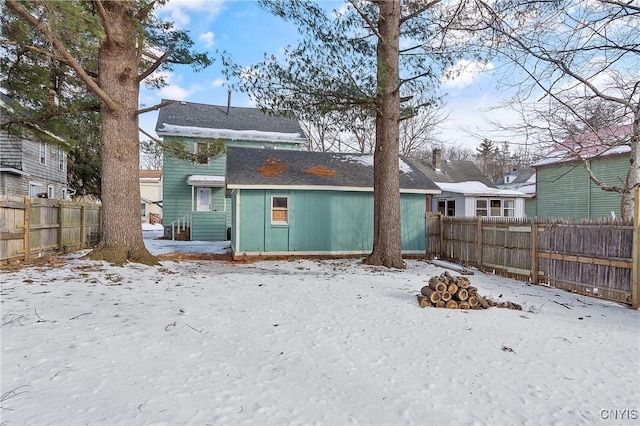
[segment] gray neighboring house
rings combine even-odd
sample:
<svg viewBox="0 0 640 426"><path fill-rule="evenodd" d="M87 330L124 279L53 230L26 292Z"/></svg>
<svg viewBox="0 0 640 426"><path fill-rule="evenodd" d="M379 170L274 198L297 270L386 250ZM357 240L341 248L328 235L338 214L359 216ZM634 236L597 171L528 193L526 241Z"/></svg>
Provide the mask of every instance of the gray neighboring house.
<svg viewBox="0 0 640 426"><path fill-rule="evenodd" d="M446 216L470 217L479 216L504 217L525 217L525 199L530 196L518 190L498 188L488 177L483 174L476 164L470 161L442 161L440 149L434 149L431 163L417 160L411 160L414 165L440 188L443 193L432 196L430 211L439 212Z"/></svg>
<svg viewBox="0 0 640 426"><path fill-rule="evenodd" d="M6 130L0 130L0 195L5 196L22 197L26 196L56 199L68 199L67 174L67 152L61 147L65 141L47 131L36 126L30 129L31 137L17 136ZM15 103L6 95L0 92L0 103L1 119L4 124L9 113L15 107ZM49 142L53 140L60 140L60 146Z"/></svg>
<svg viewBox="0 0 640 426"><path fill-rule="evenodd" d="M495 182L495 186L502 189L515 189L530 194L535 194L536 186L536 170L532 167L523 167L525 168L515 169L509 172L497 181Z"/></svg>

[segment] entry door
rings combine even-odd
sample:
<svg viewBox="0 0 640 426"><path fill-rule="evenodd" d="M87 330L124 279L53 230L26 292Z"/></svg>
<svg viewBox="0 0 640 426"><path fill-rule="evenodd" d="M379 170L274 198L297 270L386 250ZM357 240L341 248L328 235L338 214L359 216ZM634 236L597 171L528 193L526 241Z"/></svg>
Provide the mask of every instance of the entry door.
<svg viewBox="0 0 640 426"><path fill-rule="evenodd" d="M197 188L196 191L197 202L196 211L211 211L212 201L212 188Z"/></svg>

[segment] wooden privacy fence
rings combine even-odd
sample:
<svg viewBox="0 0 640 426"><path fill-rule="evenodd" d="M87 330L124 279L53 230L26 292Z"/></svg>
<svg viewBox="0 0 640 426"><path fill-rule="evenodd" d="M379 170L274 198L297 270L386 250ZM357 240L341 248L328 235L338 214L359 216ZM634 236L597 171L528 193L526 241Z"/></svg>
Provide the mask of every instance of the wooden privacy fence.
<svg viewBox="0 0 640 426"><path fill-rule="evenodd" d="M637 273L637 259L634 266L635 251L631 248L638 242L634 240L634 222L630 220L596 219L575 220L569 219L546 219L500 218L478 217L473 218L447 217L437 214L428 214L427 219L427 256L448 259L461 264L535 283L542 284L604 299L637 305L638 280L632 280L632 275Z"/></svg>
<svg viewBox="0 0 640 426"><path fill-rule="evenodd" d="M12 199L6 198L0 199L0 263L4 264L13 261L28 261L35 257L39 257L47 254L69 252L93 246L98 242L100 236L101 212L101 206L94 204L81 204L45 199L33 199L26 197L22 199Z"/></svg>

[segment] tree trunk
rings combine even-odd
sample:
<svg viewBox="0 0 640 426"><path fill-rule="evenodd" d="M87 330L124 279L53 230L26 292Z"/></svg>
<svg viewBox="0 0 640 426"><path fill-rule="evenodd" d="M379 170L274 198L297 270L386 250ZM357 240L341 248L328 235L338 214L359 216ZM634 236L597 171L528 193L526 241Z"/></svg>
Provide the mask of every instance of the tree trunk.
<svg viewBox="0 0 640 426"><path fill-rule="evenodd" d="M137 73L139 64L137 40L138 23L133 19L133 2L103 2L109 22L104 24L110 27L109 34L102 42L98 56L99 66L99 84L102 89L116 104L118 108L110 108L101 101L101 116L100 141L102 156L102 200L103 204L102 225L102 236L95 250L89 254L90 259L103 260L117 264L133 261L148 264L158 264L157 258L149 253L144 244L142 235L140 209L139 168L139 154L138 105L139 86Z"/></svg>
<svg viewBox="0 0 640 426"><path fill-rule="evenodd" d="M634 116L634 120L632 126L630 161L629 170L626 185L626 192L622 194L621 207L621 214L623 218L628 219L633 218L634 206L635 204L634 189L640 185L640 109Z"/></svg>
<svg viewBox="0 0 640 426"><path fill-rule="evenodd" d="M364 262L374 265L383 265L390 268L405 268L402 257L401 244L399 176L399 164L398 160L399 144L399 44L400 22L400 0L384 0L378 2L380 13L378 22L377 73L376 126L376 144L374 154L374 221L373 250Z"/></svg>

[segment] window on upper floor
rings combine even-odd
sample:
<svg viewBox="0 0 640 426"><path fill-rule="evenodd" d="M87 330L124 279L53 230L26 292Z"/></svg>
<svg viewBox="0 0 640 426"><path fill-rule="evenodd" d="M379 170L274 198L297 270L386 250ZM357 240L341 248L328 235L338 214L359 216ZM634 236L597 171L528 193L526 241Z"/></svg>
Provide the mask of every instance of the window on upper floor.
<svg viewBox="0 0 640 426"><path fill-rule="evenodd" d="M58 149L58 167L59 171L64 171L65 155L65 153L63 149Z"/></svg>
<svg viewBox="0 0 640 426"><path fill-rule="evenodd" d="M196 163L199 164L208 164L209 162L208 150L209 151L208 143L204 142L196 142L194 152L196 156Z"/></svg>
<svg viewBox="0 0 640 426"><path fill-rule="evenodd" d="M46 145L44 142L40 142L39 149L39 162L41 165L45 165L46 163Z"/></svg>

